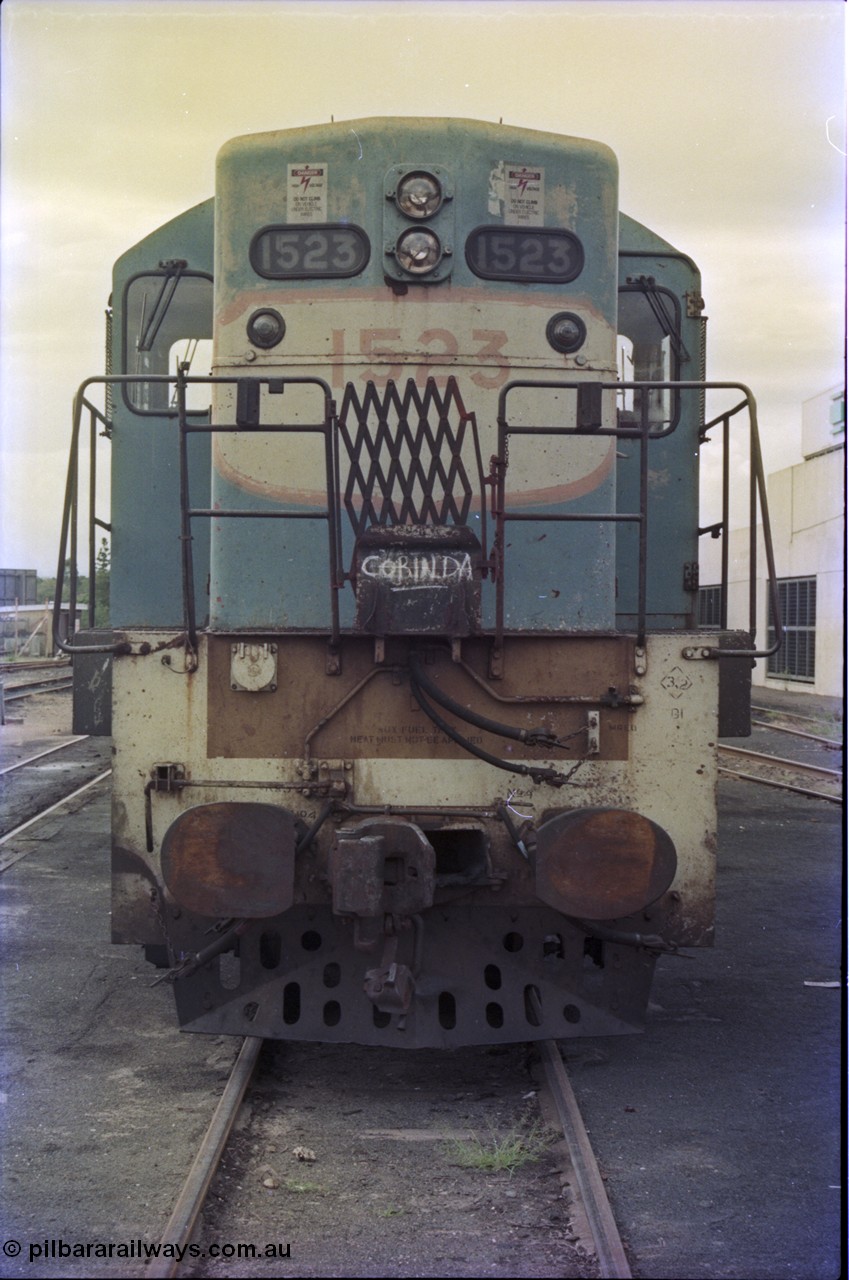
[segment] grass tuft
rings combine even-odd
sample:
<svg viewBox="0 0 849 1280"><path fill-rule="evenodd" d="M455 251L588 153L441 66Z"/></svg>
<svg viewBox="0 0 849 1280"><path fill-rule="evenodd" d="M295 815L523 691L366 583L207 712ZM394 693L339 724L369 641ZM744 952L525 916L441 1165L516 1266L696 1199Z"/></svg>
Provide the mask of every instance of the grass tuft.
<svg viewBox="0 0 849 1280"><path fill-rule="evenodd" d="M500 1137L492 1131L487 1141L477 1137L467 1140L452 1140L448 1145L449 1158L458 1166L489 1173L506 1172L512 1175L519 1167L539 1159L548 1149L556 1137L551 1131L537 1121L527 1130L512 1129L506 1136Z"/></svg>
<svg viewBox="0 0 849 1280"><path fill-rule="evenodd" d="M285 1180L284 1185L285 1189L294 1193L313 1193L324 1194L325 1188L318 1183L300 1180L293 1177L290 1177Z"/></svg>

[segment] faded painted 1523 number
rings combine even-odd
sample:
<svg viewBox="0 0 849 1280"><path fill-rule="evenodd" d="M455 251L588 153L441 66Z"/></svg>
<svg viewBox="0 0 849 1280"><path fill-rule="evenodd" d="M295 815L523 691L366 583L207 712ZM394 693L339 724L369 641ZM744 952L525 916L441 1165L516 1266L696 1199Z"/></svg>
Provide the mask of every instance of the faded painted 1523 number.
<svg viewBox="0 0 849 1280"><path fill-rule="evenodd" d="M399 382L403 377L406 364L414 362L416 383L423 388L434 367L453 363L460 353L460 341L454 332L446 328L432 328L422 331L414 341L402 344L401 330L397 328L362 328L358 330L356 351L352 351L348 345L348 330L332 329L333 386L342 388L351 374L342 367L353 358L363 357L375 363L367 365L359 376L360 381L371 382L382 389L390 381ZM475 347L465 356L469 365L490 366L474 368L469 380L481 389L494 390L500 388L508 379L510 372L509 360L503 352L509 338L504 330L473 329L470 334ZM438 384L443 385L448 375L442 373L435 376Z"/></svg>

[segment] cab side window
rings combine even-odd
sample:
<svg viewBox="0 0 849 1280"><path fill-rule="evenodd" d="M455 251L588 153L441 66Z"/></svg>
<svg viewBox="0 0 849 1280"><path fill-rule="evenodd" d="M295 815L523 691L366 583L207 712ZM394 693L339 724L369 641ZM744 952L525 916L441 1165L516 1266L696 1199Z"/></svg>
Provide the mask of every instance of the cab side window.
<svg viewBox="0 0 849 1280"><path fill-rule="evenodd" d="M619 293L619 314L617 348L618 376L622 382L669 382L679 379L683 348L680 333L680 306L674 294L649 280L642 278L624 286ZM641 397L648 394L648 417L650 426L659 430L671 427L678 419L678 394L668 389L656 389L646 392L624 389L619 393L618 404L621 422L637 424L640 420Z"/></svg>
<svg viewBox="0 0 849 1280"><path fill-rule="evenodd" d="M165 264L159 271L136 275L129 280L124 290L123 323L122 373L133 375L175 375L179 363L188 363L192 374L208 375L211 363L213 313L213 285L211 276L186 270L183 264ZM142 380L124 386L124 399L129 408L140 414L168 415L175 412L174 385ZM189 386L189 412L202 413L208 408L209 388Z"/></svg>

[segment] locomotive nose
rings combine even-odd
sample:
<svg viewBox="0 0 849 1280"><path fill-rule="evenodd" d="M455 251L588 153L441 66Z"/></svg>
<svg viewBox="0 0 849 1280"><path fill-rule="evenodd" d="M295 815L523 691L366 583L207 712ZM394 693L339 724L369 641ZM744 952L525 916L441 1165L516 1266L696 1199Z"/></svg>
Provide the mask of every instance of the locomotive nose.
<svg viewBox="0 0 849 1280"><path fill-rule="evenodd" d="M667 832L656 823L635 812L617 809L579 809L559 813L541 825L537 834L536 861L536 893L541 900L567 915L590 920L610 920L629 915L644 908L661 896L671 884L677 868L676 848Z"/></svg>

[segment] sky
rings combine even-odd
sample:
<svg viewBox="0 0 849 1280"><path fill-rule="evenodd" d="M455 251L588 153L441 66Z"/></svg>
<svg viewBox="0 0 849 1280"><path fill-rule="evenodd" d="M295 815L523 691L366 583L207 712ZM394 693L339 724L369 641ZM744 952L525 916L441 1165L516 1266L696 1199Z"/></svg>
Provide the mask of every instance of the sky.
<svg viewBox="0 0 849 1280"><path fill-rule="evenodd" d="M800 461L801 403L845 379L845 3L840 0L313 0L7 0L0 6L0 315L0 566L55 574L73 394L85 377L102 372L106 307L113 260L156 226L213 194L215 155L224 141L241 134L370 116L460 116L585 137L607 143L619 155L621 208L696 259L702 269L708 326L708 377L746 382L757 396L767 472Z"/></svg>

